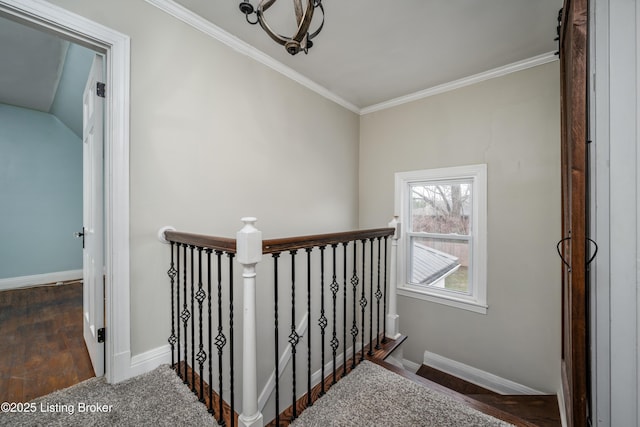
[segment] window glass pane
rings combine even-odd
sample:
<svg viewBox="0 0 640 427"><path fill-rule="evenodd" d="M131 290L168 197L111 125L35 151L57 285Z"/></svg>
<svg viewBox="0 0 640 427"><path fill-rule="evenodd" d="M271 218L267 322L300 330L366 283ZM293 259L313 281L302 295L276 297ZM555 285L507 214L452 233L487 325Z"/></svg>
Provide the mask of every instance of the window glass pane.
<svg viewBox="0 0 640 427"><path fill-rule="evenodd" d="M425 232L437 234L448 234L471 235L472 181L456 181L454 182L440 182L418 183L410 185L411 203L410 209L411 213L411 232Z"/></svg>
<svg viewBox="0 0 640 427"><path fill-rule="evenodd" d="M411 257L409 277L412 284L421 285L467 294L471 294L470 275L470 241L454 239L440 239L417 237L410 237L410 251Z"/></svg>

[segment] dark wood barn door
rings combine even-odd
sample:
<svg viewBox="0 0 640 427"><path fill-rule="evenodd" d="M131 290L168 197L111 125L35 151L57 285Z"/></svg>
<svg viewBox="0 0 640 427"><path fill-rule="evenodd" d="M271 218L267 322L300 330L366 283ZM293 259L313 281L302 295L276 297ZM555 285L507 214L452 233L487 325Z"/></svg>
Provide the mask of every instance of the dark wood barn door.
<svg viewBox="0 0 640 427"><path fill-rule="evenodd" d="M562 125L561 130L562 182L562 224L563 240L559 248L565 261L562 275L563 297L562 330L562 376L568 425L574 427L587 426L588 412L588 290L587 285L588 233L588 199L587 188L588 178L587 123L588 117L587 40L588 9L587 0L565 0L563 9L560 36L561 98Z"/></svg>

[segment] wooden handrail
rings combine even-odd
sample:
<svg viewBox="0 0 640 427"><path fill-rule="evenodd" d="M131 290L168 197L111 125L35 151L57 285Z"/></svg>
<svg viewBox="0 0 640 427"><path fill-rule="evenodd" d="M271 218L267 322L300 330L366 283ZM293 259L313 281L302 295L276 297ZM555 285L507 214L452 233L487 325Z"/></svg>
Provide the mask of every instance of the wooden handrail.
<svg viewBox="0 0 640 427"><path fill-rule="evenodd" d="M178 243L190 245L232 253L236 253L236 239L196 234L174 231L165 231L164 235L168 241Z"/></svg>
<svg viewBox="0 0 640 427"><path fill-rule="evenodd" d="M391 236L395 233L395 228L379 228L375 229L370 229L313 235L289 237L264 240L262 244L262 250L263 254L270 254L303 249L311 248L319 246L326 246L360 240L366 240ZM168 241L228 252L229 253L236 253L236 239L220 237L173 231L165 231L165 237Z"/></svg>
<svg viewBox="0 0 640 427"><path fill-rule="evenodd" d="M296 250L337 244L360 240L365 240L386 237L393 235L396 230L393 228L380 228L376 229L370 229L315 235L302 236L264 240L262 247L263 254L270 254Z"/></svg>

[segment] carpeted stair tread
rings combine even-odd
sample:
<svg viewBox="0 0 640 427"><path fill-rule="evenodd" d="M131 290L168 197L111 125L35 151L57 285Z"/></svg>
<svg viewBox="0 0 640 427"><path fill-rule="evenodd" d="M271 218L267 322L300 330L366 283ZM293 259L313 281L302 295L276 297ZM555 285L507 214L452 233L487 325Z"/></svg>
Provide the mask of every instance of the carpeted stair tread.
<svg viewBox="0 0 640 427"><path fill-rule="evenodd" d="M531 425L526 423L510 424L500 419L485 414L466 404L466 402L423 386L400 375L394 375L395 369L385 369L385 365L394 366L382 361L372 360L362 362L348 375L342 379L311 407L307 409L292 423L292 427L310 427L339 426L362 427L378 426L393 427L406 427L410 426L433 427L455 426L459 427L488 426Z"/></svg>

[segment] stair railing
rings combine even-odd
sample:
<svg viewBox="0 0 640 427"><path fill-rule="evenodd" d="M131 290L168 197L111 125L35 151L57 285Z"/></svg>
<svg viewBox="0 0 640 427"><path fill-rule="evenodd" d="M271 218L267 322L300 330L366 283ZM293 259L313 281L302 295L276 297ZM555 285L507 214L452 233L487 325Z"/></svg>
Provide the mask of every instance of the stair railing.
<svg viewBox="0 0 640 427"><path fill-rule="evenodd" d="M273 281L273 329L261 330L261 334L274 334L274 364L275 420L271 423L280 426L280 324L283 317L280 308L278 291L290 285L291 303L286 316L291 370L291 404L285 424L296 418L301 410L312 404L312 376L319 377L320 394L342 377L389 339L399 338L396 300L397 243L400 226L396 217L385 228L266 240L255 226L256 218L242 218L244 226L233 239L179 232L169 226L159 230L159 238L171 246L169 277L171 296L171 333L168 341L171 348L172 366L180 377L209 409L220 425L259 427L264 425L263 414L258 399L257 357L258 325L256 301L257 264L261 262L264 255L270 255L273 265L273 276L263 281ZM242 268L243 293L242 352L242 413L235 417L234 323L235 319L234 290L234 257ZM298 399L296 363L299 345L306 356L306 393ZM301 322L296 321L296 305L302 297L306 303L307 332L299 333ZM312 333L312 311L319 314L316 331ZM291 270L284 280L279 265L287 265ZM312 373L312 357L320 368L320 372ZM299 255L304 255L303 265L298 266ZM305 280L300 280L301 271L306 274ZM321 348L319 354L311 352L317 347ZM261 321L262 328L269 323Z"/></svg>

